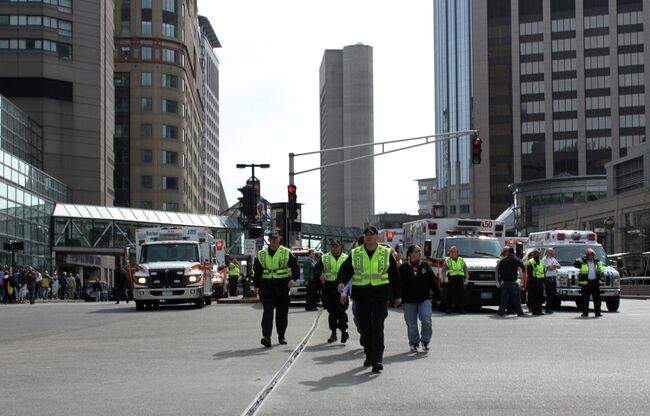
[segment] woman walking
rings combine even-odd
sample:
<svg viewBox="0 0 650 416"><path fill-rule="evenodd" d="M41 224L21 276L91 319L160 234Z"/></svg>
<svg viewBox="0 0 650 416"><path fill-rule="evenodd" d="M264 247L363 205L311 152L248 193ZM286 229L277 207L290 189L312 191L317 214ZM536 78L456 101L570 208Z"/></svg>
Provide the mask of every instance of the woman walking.
<svg viewBox="0 0 650 416"><path fill-rule="evenodd" d="M432 335L432 324L431 320L432 312L432 296L437 300L441 299L437 278L428 264L421 261L421 247L412 244L407 251L407 261L400 266L399 271L403 286L402 303L411 352L417 352L421 343L423 351L428 351ZM421 334L418 328L418 317L421 323Z"/></svg>

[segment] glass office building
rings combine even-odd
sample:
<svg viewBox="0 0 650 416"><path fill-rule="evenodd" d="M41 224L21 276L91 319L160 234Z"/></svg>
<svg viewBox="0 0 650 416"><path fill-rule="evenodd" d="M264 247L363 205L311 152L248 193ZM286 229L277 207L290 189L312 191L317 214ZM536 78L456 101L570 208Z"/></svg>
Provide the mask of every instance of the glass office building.
<svg viewBox="0 0 650 416"><path fill-rule="evenodd" d="M471 114L472 79L471 22L471 0L436 0L434 4L435 23L434 27L435 57L435 77L436 133L442 133L472 129ZM470 137L466 136L436 143L436 174L439 197L446 206L450 217L470 213L470 194L469 190L470 174Z"/></svg>
<svg viewBox="0 0 650 416"><path fill-rule="evenodd" d="M51 245L51 219L55 202L67 202L70 198L70 189L65 185L22 158L42 164L42 131L40 126L4 97L0 95L0 103L2 118L0 137L0 214L0 241L15 240L24 242L24 250L17 252L15 262L16 266L33 266L41 270L50 270L52 266ZM11 252L4 250L0 245L0 265L11 265L12 260Z"/></svg>

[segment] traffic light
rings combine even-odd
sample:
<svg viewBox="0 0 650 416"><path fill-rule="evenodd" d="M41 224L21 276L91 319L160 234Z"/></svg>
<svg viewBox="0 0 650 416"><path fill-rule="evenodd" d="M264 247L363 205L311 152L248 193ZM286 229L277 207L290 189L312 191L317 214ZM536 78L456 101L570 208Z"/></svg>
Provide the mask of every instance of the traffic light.
<svg viewBox="0 0 650 416"><path fill-rule="evenodd" d="M294 184L289 184L287 190L288 188L288 214L289 220L293 221L293 220L297 219L297 210L298 206L297 201L297 188Z"/></svg>
<svg viewBox="0 0 650 416"><path fill-rule="evenodd" d="M479 137L475 137L472 141L472 164L479 164L481 163L482 141Z"/></svg>
<svg viewBox="0 0 650 416"><path fill-rule="evenodd" d="M250 219L254 219L256 215L257 203L257 193L255 188L251 186L246 186L238 189L243 196L237 199L240 201L240 212L243 217Z"/></svg>

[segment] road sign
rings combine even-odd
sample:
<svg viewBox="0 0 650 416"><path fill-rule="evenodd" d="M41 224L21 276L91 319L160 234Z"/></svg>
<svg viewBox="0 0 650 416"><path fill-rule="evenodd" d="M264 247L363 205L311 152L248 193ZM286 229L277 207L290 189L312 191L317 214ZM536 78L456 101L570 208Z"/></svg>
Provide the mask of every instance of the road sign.
<svg viewBox="0 0 650 416"><path fill-rule="evenodd" d="M244 244L244 254L247 255L251 256L255 256L256 252L257 252L256 243L257 239L245 239Z"/></svg>

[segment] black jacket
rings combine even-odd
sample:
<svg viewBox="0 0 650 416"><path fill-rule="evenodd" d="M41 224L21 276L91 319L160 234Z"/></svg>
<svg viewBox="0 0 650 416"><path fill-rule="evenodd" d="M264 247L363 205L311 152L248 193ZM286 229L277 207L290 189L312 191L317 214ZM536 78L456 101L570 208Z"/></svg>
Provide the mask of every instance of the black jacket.
<svg viewBox="0 0 650 416"><path fill-rule="evenodd" d="M516 281L518 277L518 269L521 268L522 272L527 269L524 264L519 258L515 257L513 252L499 261L498 268L499 281Z"/></svg>
<svg viewBox="0 0 650 416"><path fill-rule="evenodd" d="M389 284L374 286L370 285L353 287L351 297L355 300L391 300L391 289L392 291L392 298L396 299L401 297L402 292L401 281L396 261L392 255L390 255L388 271L389 280ZM350 255L342 264L338 272L337 281L339 283L348 284L354 273L354 268L352 264L352 256ZM376 250L371 251L367 249L365 250L371 259Z"/></svg>
<svg viewBox="0 0 650 416"><path fill-rule="evenodd" d="M419 303L431 299L431 292L433 292L434 299L442 299L438 285L438 280L435 274L427 263L421 262L414 266L409 262L403 264L399 267L399 271L402 287L402 303Z"/></svg>

